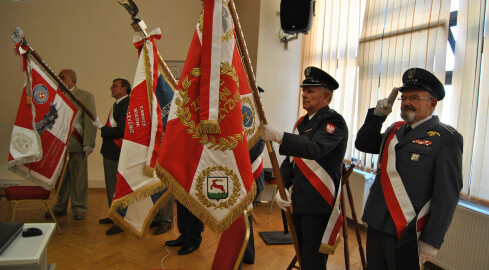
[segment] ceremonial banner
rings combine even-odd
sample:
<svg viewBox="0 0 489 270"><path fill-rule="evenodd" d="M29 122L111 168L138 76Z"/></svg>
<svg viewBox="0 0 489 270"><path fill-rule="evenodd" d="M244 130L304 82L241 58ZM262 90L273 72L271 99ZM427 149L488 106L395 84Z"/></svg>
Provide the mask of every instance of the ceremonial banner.
<svg viewBox="0 0 489 270"><path fill-rule="evenodd" d="M29 54L29 47L17 44L17 48L22 60L23 70L26 80L21 99L11 138L8 162L8 169L25 178L49 190L53 188L64 167L66 147L76 114L78 111L74 104L57 88L57 83L48 74Z"/></svg>
<svg viewBox="0 0 489 270"><path fill-rule="evenodd" d="M165 90L173 91L168 82L158 71L158 53L154 39L159 39L161 35L160 30L156 29L143 39L139 36L135 37L134 44L138 51L139 58L129 104L123 141L119 162L116 189L110 210L109 215L118 225L141 237L143 236L154 216L166 199L166 189L154 174L154 167L156 163L157 154L163 134L162 111L158 103L156 91ZM158 80L159 76L163 79Z"/></svg>
<svg viewBox="0 0 489 270"><path fill-rule="evenodd" d="M252 202L256 193L248 149L248 144L243 127L243 119L241 99L241 87L248 84L234 38L234 26L226 1L216 0L204 0L204 9L195 31L185 65L171 107L165 135L159 153L157 174L178 200L211 229L219 233L225 230Z"/></svg>

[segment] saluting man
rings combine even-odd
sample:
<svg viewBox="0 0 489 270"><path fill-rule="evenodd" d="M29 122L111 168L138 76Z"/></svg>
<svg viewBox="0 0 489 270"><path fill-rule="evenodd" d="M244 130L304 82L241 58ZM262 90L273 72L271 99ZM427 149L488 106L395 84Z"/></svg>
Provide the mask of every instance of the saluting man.
<svg viewBox="0 0 489 270"><path fill-rule="evenodd" d="M365 122L358 132L355 145L358 150L379 155L379 169L369 194L362 219L368 224L367 241L367 262L369 269L419 269L421 263L436 255L437 251L441 246L457 205L462 184L462 159L463 137L453 128L440 122L439 117L433 114L438 101L444 99L445 93L443 85L431 72L420 68L411 68L406 71L402 78L403 85L399 88L394 88L388 98L379 100L376 107L369 109ZM404 120L393 124L381 135L381 127L387 116L392 110L392 105L399 91L402 93L401 98L401 116Z"/></svg>
<svg viewBox="0 0 489 270"><path fill-rule="evenodd" d="M346 151L348 138L348 128L342 116L329 107L333 93L339 86L336 80L323 70L315 67L307 67L304 72L306 78L301 85L302 89L303 107L308 113L299 119L295 125L293 133L284 132L270 125L264 125L263 139L267 141L274 141L280 144L279 154L294 157L293 174L293 185L287 197L291 197L293 211L292 216L298 238L302 269L326 269L327 255L319 251L322 245L322 239L333 209L334 201L341 178L341 166ZM286 201L277 200L277 204L283 208L291 205L290 199Z"/></svg>

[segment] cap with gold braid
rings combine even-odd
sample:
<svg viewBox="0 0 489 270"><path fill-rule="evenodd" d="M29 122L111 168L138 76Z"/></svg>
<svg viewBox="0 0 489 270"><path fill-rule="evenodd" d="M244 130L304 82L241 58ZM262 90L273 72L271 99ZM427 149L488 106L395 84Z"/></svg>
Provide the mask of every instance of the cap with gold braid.
<svg viewBox="0 0 489 270"><path fill-rule="evenodd" d="M331 76L329 74L322 70L316 67L310 66L312 67L307 67L304 71L304 76L305 74L306 78L302 83L301 87L314 86L319 86L324 87L331 91L332 91L336 90L339 86L338 82Z"/></svg>

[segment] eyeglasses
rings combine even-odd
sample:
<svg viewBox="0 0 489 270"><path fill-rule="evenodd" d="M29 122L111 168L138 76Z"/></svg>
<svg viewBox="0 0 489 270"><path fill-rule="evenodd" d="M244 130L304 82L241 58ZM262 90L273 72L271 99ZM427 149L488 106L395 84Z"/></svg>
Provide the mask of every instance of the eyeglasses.
<svg viewBox="0 0 489 270"><path fill-rule="evenodd" d="M419 102L421 100L430 100L434 98L430 97L426 97L428 98L421 97L417 95L412 95L414 96L408 96L410 97L404 96L402 96L397 99L403 101L408 100L412 102Z"/></svg>

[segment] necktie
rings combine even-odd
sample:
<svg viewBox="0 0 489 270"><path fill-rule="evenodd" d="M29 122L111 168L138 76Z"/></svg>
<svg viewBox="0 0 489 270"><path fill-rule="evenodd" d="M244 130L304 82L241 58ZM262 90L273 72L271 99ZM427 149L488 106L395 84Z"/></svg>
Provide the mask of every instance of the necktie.
<svg viewBox="0 0 489 270"><path fill-rule="evenodd" d="M309 119L309 115L306 115L303 120L304 124L304 125L308 123Z"/></svg>

